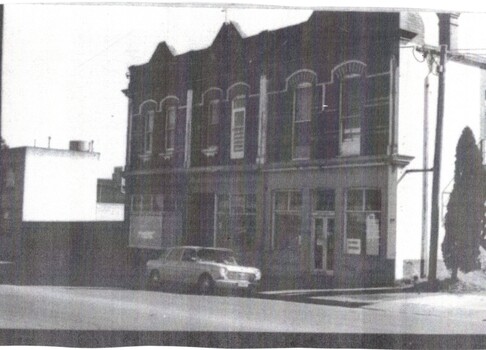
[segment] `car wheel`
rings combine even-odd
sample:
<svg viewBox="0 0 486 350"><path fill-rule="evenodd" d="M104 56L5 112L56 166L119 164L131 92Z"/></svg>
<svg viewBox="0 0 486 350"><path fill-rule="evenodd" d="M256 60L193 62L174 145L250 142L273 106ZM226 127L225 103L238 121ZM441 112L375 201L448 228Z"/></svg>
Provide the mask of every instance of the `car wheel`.
<svg viewBox="0 0 486 350"><path fill-rule="evenodd" d="M198 279L197 289L199 293L205 295L210 294L213 292L214 288L214 282L210 275L205 274L200 276L199 281Z"/></svg>
<svg viewBox="0 0 486 350"><path fill-rule="evenodd" d="M149 278L147 282L147 285L149 289L154 290L160 288L160 285L161 281L159 272L155 270L154 270L150 272Z"/></svg>

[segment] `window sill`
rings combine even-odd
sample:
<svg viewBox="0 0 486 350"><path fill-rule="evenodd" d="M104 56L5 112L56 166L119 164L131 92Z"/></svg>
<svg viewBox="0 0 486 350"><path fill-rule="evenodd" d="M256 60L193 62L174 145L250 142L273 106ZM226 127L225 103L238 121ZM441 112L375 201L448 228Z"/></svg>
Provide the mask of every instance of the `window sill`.
<svg viewBox="0 0 486 350"><path fill-rule="evenodd" d="M213 157L217 154L218 150L218 147L216 146L211 146L205 149L202 149L201 152L207 157Z"/></svg>
<svg viewBox="0 0 486 350"><path fill-rule="evenodd" d="M152 156L152 154L150 153L142 153L144 154L140 154L139 153L138 158L143 160L144 161L149 161Z"/></svg>
<svg viewBox="0 0 486 350"><path fill-rule="evenodd" d="M167 149L165 153L159 153L159 157L163 158L164 160L168 160L172 158L174 152L173 149L169 149L168 151Z"/></svg>

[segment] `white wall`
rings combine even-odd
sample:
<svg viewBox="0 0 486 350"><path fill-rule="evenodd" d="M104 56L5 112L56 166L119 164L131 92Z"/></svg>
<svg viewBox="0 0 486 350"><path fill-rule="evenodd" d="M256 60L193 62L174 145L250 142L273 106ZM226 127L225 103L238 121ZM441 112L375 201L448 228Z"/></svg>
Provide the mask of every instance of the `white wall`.
<svg viewBox="0 0 486 350"><path fill-rule="evenodd" d="M415 157L408 166L398 172L398 177L402 176L405 170L418 169L423 169L424 111L424 81L429 71L427 64L418 62L410 48L401 49L400 56L399 101L399 139L398 150L399 154ZM423 173L409 173L402 178L398 185L397 192L397 232L396 277L401 279L403 268L403 259L420 259L421 253L422 221L422 183ZM429 121L428 130L435 130L435 110L437 90L437 79L433 76L429 76ZM433 139L429 139L429 154L432 155L433 145ZM433 160L429 155L429 168ZM431 175L429 185L431 186ZM421 58L418 53L417 58Z"/></svg>
<svg viewBox="0 0 486 350"><path fill-rule="evenodd" d="M124 221L124 204L112 203L97 203L96 208L96 221Z"/></svg>
<svg viewBox="0 0 486 350"><path fill-rule="evenodd" d="M440 212L440 218L439 251L438 258L442 259L440 244L442 243L444 236L444 229L443 222L446 212L446 207L448 200L447 192L452 191L455 166L455 156L457 143L461 135L463 130L466 126L470 127L474 134L477 143L479 144L481 136L481 106L483 102L481 99L482 94L481 83L481 69L465 65L450 61L447 65L446 70L445 93L445 109L443 135L442 162L441 173L440 199L441 203Z"/></svg>
<svg viewBox="0 0 486 350"><path fill-rule="evenodd" d="M24 190L23 221L94 221L96 217L96 201L97 179L99 175L99 153L80 152L29 147L26 151Z"/></svg>
<svg viewBox="0 0 486 350"><path fill-rule="evenodd" d="M442 219L446 213L442 210L448 202L443 193L453 188L451 182L454 173L455 147L464 127L469 126L473 131L478 142L480 137L481 95L481 71L477 68L458 63L450 60L446 65L445 98L445 109L443 131L440 201L441 207L440 214L439 259L441 259L440 245L443 239L444 232ZM405 168L398 173L399 178L406 169L423 169L424 119L424 79L428 72L427 63L418 63L412 54L410 47L401 50L400 62L399 141L399 154L413 156L414 160ZM397 204L397 240L396 277L401 279L403 270L403 259L421 259L422 233L422 216L424 212L422 202L423 187L422 185L423 173L408 173L398 185ZM430 75L429 97L428 150L428 167L432 168L435 144L435 129L436 121L438 81L437 76ZM430 234L430 213L431 201L432 173L427 173L428 180L427 207L426 215L427 221L427 238Z"/></svg>

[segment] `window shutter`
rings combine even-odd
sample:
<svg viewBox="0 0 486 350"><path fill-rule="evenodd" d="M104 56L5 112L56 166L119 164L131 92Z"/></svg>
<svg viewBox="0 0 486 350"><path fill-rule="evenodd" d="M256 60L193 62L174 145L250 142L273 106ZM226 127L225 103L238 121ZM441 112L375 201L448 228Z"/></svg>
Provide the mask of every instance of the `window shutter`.
<svg viewBox="0 0 486 350"><path fill-rule="evenodd" d="M240 159L244 158L245 144L245 132L246 116L245 97L236 97L232 102L231 129L231 159Z"/></svg>

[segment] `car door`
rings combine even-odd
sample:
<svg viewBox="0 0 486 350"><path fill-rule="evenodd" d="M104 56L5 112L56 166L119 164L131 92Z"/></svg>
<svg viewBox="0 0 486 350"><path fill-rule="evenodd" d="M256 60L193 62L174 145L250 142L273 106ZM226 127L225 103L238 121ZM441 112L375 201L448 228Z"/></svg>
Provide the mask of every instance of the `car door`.
<svg viewBox="0 0 486 350"><path fill-rule="evenodd" d="M171 282L178 282L178 277L179 273L178 268L180 261L182 250L181 248L174 248L167 254L164 265L159 269L162 281Z"/></svg>
<svg viewBox="0 0 486 350"><path fill-rule="evenodd" d="M180 281L186 284L193 284L197 282L198 274L198 264L196 260L197 256L196 249L192 248L187 248L183 251L180 263L178 267L179 271L179 275Z"/></svg>

